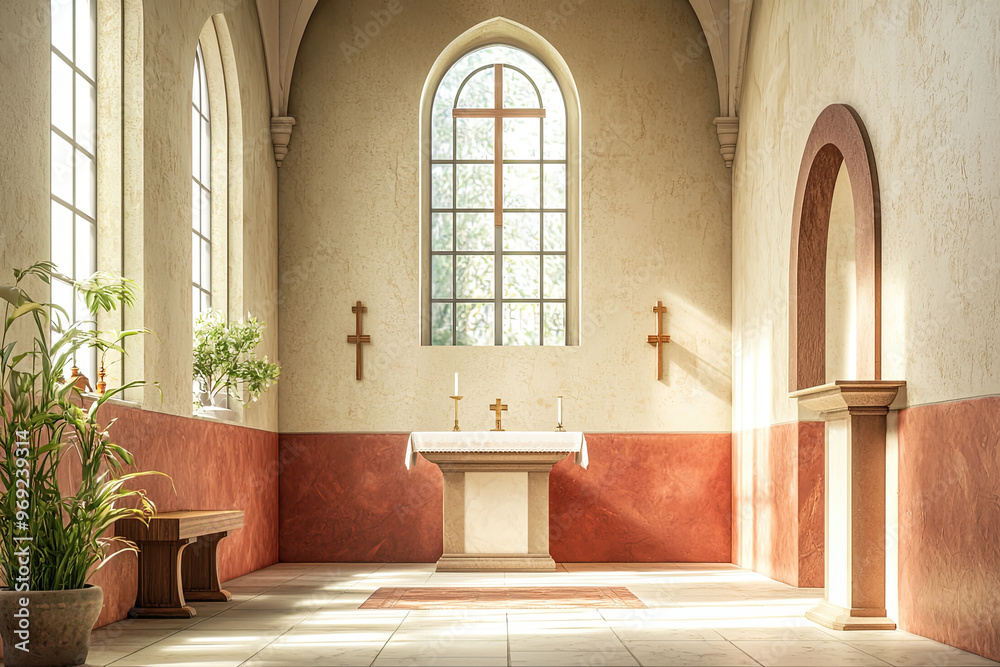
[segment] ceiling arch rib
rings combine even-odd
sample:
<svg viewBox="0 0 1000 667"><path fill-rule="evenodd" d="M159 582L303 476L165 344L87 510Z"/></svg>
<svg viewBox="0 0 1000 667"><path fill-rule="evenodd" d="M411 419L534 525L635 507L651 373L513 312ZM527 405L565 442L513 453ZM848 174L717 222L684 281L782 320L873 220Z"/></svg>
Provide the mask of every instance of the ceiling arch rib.
<svg viewBox="0 0 1000 667"><path fill-rule="evenodd" d="M719 116L714 119L720 144L720 151L727 166L732 166L739 129L738 111L743 70L746 55L753 0L689 0L702 27L701 39L697 43L708 49L714 65L720 106ZM279 167L286 154L295 119L288 114L288 98L295 61L302 37L318 0L256 0L265 56L271 109L271 131L276 161Z"/></svg>
<svg viewBox="0 0 1000 667"><path fill-rule="evenodd" d="M719 139L720 150L727 167L731 167L734 156L739 127L738 112L744 62L746 57L750 18L753 0L689 0L702 27L701 44L708 48L715 69L720 108L720 114L714 121Z"/></svg>
<svg viewBox="0 0 1000 667"><path fill-rule="evenodd" d="M265 57L271 112L271 131L276 163L280 167L287 152L291 134L295 119L288 114L289 91L297 52L309 20L319 0L256 0L257 9Z"/></svg>

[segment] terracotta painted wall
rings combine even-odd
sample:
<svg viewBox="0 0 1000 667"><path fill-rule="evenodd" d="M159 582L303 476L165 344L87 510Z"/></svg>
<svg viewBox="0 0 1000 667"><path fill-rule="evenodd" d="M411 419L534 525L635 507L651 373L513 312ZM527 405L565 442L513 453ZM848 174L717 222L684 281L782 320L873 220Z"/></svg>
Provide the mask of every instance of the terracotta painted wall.
<svg viewBox="0 0 1000 667"><path fill-rule="evenodd" d="M824 423L801 421L734 433L734 487L733 561L775 579L800 587L822 587L824 583Z"/></svg>
<svg viewBox="0 0 1000 667"><path fill-rule="evenodd" d="M245 513L245 526L223 540L220 546L219 563L220 578L224 581L278 562L278 436L274 433L232 425L117 406L105 406L104 423L113 418L119 419L112 428L113 438L133 453L141 470L156 470L170 475L176 493L166 479L154 477L145 478L141 483L160 511L188 509L242 509ZM98 621L102 625L122 619L135 601L137 578L137 560L133 554L123 554L114 558L92 581L104 589L104 607Z"/></svg>
<svg viewBox="0 0 1000 667"><path fill-rule="evenodd" d="M1000 396L905 409L899 414L899 627L1000 661Z"/></svg>
<svg viewBox="0 0 1000 667"><path fill-rule="evenodd" d="M554 467L550 480L551 553L558 562L651 562L660 561L729 562L731 533L730 439L728 434L590 434L588 438L591 465L584 471L567 460ZM334 561L433 562L441 556L442 477L438 467L422 459L408 472L403 465L407 434L313 434L280 436L280 559L284 562Z"/></svg>
<svg viewBox="0 0 1000 667"><path fill-rule="evenodd" d="M731 540L731 440L729 434L587 434L590 464L586 471L567 459L554 466L550 479L550 553L557 562L730 562Z"/></svg>

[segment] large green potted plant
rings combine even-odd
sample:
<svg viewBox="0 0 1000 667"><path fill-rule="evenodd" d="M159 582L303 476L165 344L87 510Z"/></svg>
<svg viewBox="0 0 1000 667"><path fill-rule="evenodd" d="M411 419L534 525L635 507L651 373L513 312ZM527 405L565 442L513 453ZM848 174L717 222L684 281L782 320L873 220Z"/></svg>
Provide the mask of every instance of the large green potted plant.
<svg viewBox="0 0 1000 667"><path fill-rule="evenodd" d="M49 285L55 265L45 262L14 272L15 284L0 287L0 304L3 308L3 336L0 341L2 445L0 468L0 572L5 588L0 591L0 628L6 665L82 665L88 653L90 633L99 614L104 596L100 588L87 583L93 573L113 556L136 548L130 542L103 535L120 518L148 519L155 508L142 491L124 488L127 481L152 472L128 472L134 458L126 449L112 442L107 428L98 422L99 409L110 399L141 383L135 381L107 391L87 404L75 382L62 382L60 377L78 353L89 348L123 352L121 342L135 330L104 336L89 322L62 323L69 319L61 307L32 298L25 287L35 279ZM93 316L135 303L136 286L133 282L100 272L72 286Z"/></svg>
<svg viewBox="0 0 1000 667"><path fill-rule="evenodd" d="M280 371L278 364L269 361L266 355L262 358L256 357L256 349L262 338L265 325L248 313L246 320L229 323L220 311L207 311L197 317L194 329L193 369L196 388L195 402L198 414L216 418L231 419L235 414L227 408L230 397L244 405L257 401L263 392L277 381Z"/></svg>

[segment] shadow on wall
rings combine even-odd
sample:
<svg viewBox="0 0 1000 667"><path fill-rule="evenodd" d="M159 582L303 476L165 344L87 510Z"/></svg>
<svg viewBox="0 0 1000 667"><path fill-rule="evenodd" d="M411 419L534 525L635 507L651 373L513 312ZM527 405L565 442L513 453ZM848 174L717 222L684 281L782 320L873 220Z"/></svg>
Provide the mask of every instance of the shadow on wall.
<svg viewBox="0 0 1000 667"><path fill-rule="evenodd" d="M664 354L668 363L674 364L688 375L696 382L717 398L726 402L731 402L732 396L732 381L730 375L721 369L677 342L674 338L665 347ZM663 381L666 383L669 376L669 369Z"/></svg>

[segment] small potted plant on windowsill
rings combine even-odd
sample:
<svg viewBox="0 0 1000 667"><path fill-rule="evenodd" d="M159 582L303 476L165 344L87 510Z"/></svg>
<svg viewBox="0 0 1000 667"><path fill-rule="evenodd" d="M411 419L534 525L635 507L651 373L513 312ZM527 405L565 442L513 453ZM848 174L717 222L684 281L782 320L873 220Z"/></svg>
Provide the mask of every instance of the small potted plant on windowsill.
<svg viewBox="0 0 1000 667"><path fill-rule="evenodd" d="M79 383L59 380L78 353L91 348L124 352L121 343L131 331L111 335L93 331L92 322L76 322L63 327L59 315L67 315L61 307L32 299L24 285L33 278L50 285L56 267L46 261L16 272L14 285L0 287L3 315L3 333L0 339L0 541L0 628L6 665L78 665L86 661L91 630L101 610L103 595L101 588L87 584L92 574L113 556L136 547L122 538L103 536L118 519L131 518L147 521L155 509L143 491L124 488L128 480L155 472L125 472L134 462L131 453L111 440L109 429L98 424L98 411L105 402L142 382L137 381L107 390L86 408ZM71 283L76 295L81 296L92 316L133 304L137 287L131 281L100 272L85 281Z"/></svg>
<svg viewBox="0 0 1000 667"><path fill-rule="evenodd" d="M269 361L266 355L262 358L257 357L255 351L263 335L265 324L254 318L248 313L246 320L227 324L223 313L216 311L208 311L198 316L194 330L194 377L196 385L196 414L212 418L233 420L236 414L228 408L228 399L234 399L245 405L251 402L256 402L264 391L277 381L280 371L278 364Z"/></svg>

